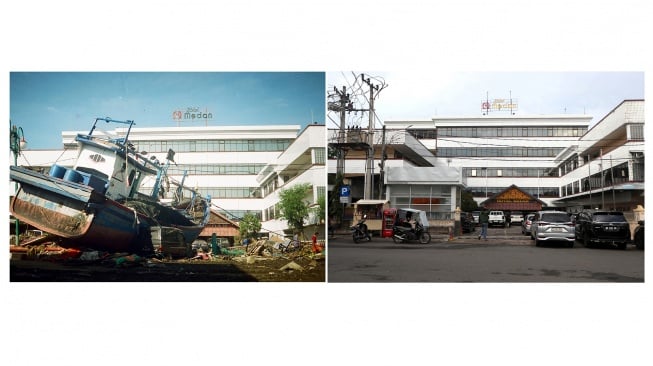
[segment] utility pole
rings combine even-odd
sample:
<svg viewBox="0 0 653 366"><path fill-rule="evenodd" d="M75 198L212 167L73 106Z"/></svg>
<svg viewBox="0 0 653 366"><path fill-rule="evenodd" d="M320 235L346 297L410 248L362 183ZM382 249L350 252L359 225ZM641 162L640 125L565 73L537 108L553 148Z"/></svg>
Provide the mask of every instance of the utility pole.
<svg viewBox="0 0 653 366"><path fill-rule="evenodd" d="M380 169L379 180L379 200L384 199L384 194L383 190L384 184L384 163L386 159L385 143L386 137L386 127L384 124L382 127L382 137L381 158L380 156L381 161L379 164Z"/></svg>
<svg viewBox="0 0 653 366"><path fill-rule="evenodd" d="M369 111L368 134L367 138L369 147L367 153L365 176L364 199L371 199L373 195L373 180L374 158L374 141L373 137L374 133L374 91L377 90L377 96L380 89L379 85L375 85L371 83L370 78L365 79L364 74L361 74L362 81L366 83L370 89L369 106Z"/></svg>
<svg viewBox="0 0 653 366"><path fill-rule="evenodd" d="M339 112L340 116L340 124L339 129L338 142L341 146L346 142L345 125L346 112L350 111L353 109L350 101L349 94L346 93L346 88L347 87L343 86L341 91L334 87L334 91L338 94L339 100L337 105L329 105L329 109L335 111ZM345 154L343 150L339 148L337 159L337 176L344 176L344 170Z"/></svg>

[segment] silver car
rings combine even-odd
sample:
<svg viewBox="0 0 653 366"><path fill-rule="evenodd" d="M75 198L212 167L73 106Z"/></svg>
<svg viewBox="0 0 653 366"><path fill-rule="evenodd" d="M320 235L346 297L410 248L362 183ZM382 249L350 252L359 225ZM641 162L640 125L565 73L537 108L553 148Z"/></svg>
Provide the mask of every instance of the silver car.
<svg viewBox="0 0 653 366"><path fill-rule="evenodd" d="M531 230L531 239L535 240L536 246L540 246L544 241L561 241L566 243L569 248L573 247L575 239L575 225L567 212L557 211L538 211L532 219Z"/></svg>
<svg viewBox="0 0 653 366"><path fill-rule="evenodd" d="M522 222L521 227L522 225L522 235L530 235L532 220L535 214L528 214L526 216Z"/></svg>

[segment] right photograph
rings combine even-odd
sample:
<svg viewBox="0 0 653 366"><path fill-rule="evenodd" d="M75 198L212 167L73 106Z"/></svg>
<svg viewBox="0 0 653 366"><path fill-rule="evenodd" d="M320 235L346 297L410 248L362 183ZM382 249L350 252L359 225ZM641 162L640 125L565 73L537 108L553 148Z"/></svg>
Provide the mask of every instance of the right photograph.
<svg viewBox="0 0 653 366"><path fill-rule="evenodd" d="M644 175L645 127L644 72L446 72L410 70L393 72L351 71L327 72L328 220L328 283L453 283L572 282L599 283L644 282Z"/></svg>

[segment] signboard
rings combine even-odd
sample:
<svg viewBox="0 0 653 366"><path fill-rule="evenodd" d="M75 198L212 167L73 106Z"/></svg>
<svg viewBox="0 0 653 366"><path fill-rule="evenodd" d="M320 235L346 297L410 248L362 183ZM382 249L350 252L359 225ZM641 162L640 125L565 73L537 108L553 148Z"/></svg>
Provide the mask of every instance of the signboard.
<svg viewBox="0 0 653 366"><path fill-rule="evenodd" d="M210 111L209 113L206 107L204 111L200 111L199 107L187 107L185 110L179 109L172 112L173 121L178 122L192 122L200 120L206 120L213 119L213 115Z"/></svg>
<svg viewBox="0 0 653 366"><path fill-rule="evenodd" d="M502 194L496 197L496 202L501 203L522 203L531 201L531 197L525 193L518 189L514 188L508 190Z"/></svg>
<svg viewBox="0 0 653 366"><path fill-rule="evenodd" d="M340 187L340 202L343 203L351 203L351 193L350 186L348 185L344 185Z"/></svg>
<svg viewBox="0 0 653 366"><path fill-rule="evenodd" d="M486 100L481 102L481 107L482 111L486 112L495 111L516 111L518 108L518 104L516 99L494 99L492 100Z"/></svg>

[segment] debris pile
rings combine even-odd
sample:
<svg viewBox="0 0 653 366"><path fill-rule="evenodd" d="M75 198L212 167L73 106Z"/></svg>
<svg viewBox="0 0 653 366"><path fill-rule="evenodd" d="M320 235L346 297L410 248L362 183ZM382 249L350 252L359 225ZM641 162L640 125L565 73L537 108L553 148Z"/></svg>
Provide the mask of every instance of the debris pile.
<svg viewBox="0 0 653 366"><path fill-rule="evenodd" d="M201 248L193 250L192 256L180 257L167 256L157 252L147 255L123 252L115 253L93 250L66 248L57 236L46 235L38 238L31 238L18 245L10 245L11 261L31 261L33 265L40 266L34 261L46 261L50 263L59 263L65 267L92 270L90 269L98 266L127 274L129 268L144 270L149 274L153 271L167 272L176 266L187 264L195 266L217 264L212 271L222 271L225 265L237 266L244 273L256 273L257 280L270 281L293 281L306 277L315 278L317 273L324 273L325 250L315 253L309 242L291 251L281 250L276 241L260 240L245 246ZM261 278L260 273L265 273L266 277Z"/></svg>

